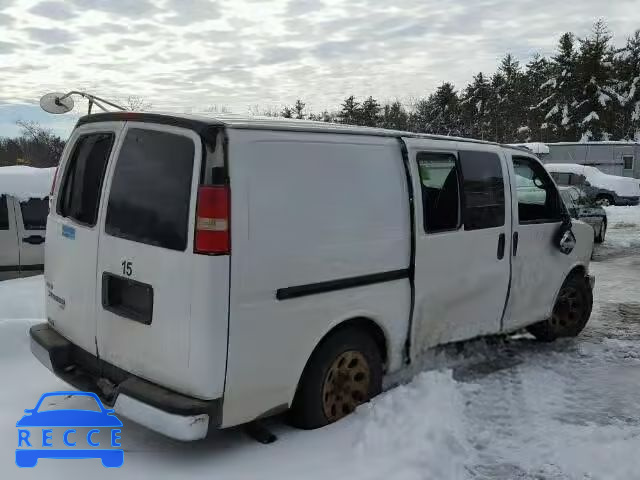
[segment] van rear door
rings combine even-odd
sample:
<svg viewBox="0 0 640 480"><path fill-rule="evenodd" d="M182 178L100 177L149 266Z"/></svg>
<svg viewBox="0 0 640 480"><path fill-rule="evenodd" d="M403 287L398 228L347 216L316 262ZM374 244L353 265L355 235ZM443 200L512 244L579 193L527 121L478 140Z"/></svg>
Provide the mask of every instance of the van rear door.
<svg viewBox="0 0 640 480"><path fill-rule="evenodd" d="M100 358L138 376L181 392L197 396L206 395L198 388L203 379L189 375L191 336L192 310L198 310L198 301L192 294L199 291L199 298L218 298L225 303L224 331L220 332L226 342L226 307L228 296L226 288L214 288L210 285L194 285L194 271L197 263L208 269L207 259L194 254L193 241L195 225L195 212L202 154L202 140L197 133L189 129L143 122L127 122L120 152L110 175L103 225L101 226L96 280L100 297L97 303L97 335ZM205 330L196 329L197 342L208 344L209 349L213 349L213 339L204 334ZM228 275L228 260L219 274L226 286ZM223 370L227 351L224 347L219 353ZM200 360L210 369L218 367L200 355ZM208 325L214 325L214 312L209 310ZM217 272L210 268L206 273L213 277Z"/></svg>
<svg viewBox="0 0 640 480"><path fill-rule="evenodd" d="M105 172L110 158L113 154L119 133L123 126L123 122L103 122L83 126L75 130L67 144L59 170L47 224L47 241L45 245L45 276L47 292L46 309L48 320L58 332L87 352L96 355L96 265L98 246L98 223Z"/></svg>

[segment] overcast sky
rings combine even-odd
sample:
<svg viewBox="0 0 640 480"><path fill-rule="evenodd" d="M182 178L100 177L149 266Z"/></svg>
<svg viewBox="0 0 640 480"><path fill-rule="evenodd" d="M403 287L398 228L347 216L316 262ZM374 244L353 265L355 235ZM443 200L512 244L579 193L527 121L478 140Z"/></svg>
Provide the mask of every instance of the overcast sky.
<svg viewBox="0 0 640 480"><path fill-rule="evenodd" d="M509 51L525 64L533 53L552 54L559 35L568 30L584 36L598 17L606 19L619 44L640 25L640 11L637 0L289 0L0 0L0 136L17 134L13 125L17 119L36 120L66 135L74 118L49 116L39 112L37 101L44 92L83 89L113 99L139 94L159 110L198 111L212 105L226 106L238 113L247 113L249 106L274 107L302 98L314 110L335 108L346 95L373 96L381 100L425 96L445 80L454 82L461 89L477 71L493 72L500 58Z"/></svg>

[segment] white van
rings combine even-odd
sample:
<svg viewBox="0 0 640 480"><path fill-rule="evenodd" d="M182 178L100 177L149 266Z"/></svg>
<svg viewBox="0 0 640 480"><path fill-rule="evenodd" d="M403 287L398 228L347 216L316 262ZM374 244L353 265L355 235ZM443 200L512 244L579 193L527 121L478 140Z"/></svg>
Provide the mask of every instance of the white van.
<svg viewBox="0 0 640 480"><path fill-rule="evenodd" d="M48 197L55 169L44 169L25 166L8 166L0 168L0 280L30 276L42 273L44 268L44 251L45 233L48 211Z"/></svg>
<svg viewBox="0 0 640 480"><path fill-rule="evenodd" d="M579 334L591 314L593 278L587 273L594 233L589 225L570 221L553 180L531 153L484 142L306 122L267 120L220 120L203 117L124 112L97 114L81 118L67 143L53 193L46 250L47 323L31 328L32 350L42 363L71 385L97 393L119 413L168 436L183 440L203 439L209 430L237 425L289 410L293 424L310 429L335 421L381 391L383 376L399 370L432 346L529 327L542 340ZM531 201L517 197L520 175L543 192Z"/></svg>

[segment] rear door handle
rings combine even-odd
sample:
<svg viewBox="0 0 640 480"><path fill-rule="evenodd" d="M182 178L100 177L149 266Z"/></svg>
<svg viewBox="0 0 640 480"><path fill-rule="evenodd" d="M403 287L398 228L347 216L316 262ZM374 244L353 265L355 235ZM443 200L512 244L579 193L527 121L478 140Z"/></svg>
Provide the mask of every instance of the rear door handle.
<svg viewBox="0 0 640 480"><path fill-rule="evenodd" d="M513 256L516 256L517 254L518 244L519 236L518 232L514 232L513 235Z"/></svg>
<svg viewBox="0 0 640 480"><path fill-rule="evenodd" d="M506 239L504 232L499 235L498 247L497 252L497 257L500 261L504 258L505 246L505 237Z"/></svg>
<svg viewBox="0 0 640 480"><path fill-rule="evenodd" d="M45 237L40 235L30 235L32 236L24 237L22 239L24 243L27 243L35 245L39 245L44 243L45 241Z"/></svg>

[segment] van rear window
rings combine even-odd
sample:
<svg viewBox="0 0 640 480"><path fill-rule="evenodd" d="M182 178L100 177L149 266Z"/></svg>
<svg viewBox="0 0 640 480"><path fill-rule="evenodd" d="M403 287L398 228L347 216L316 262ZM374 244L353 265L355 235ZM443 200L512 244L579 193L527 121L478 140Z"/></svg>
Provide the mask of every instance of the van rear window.
<svg viewBox="0 0 640 480"><path fill-rule="evenodd" d="M105 228L107 234L124 239L174 250L185 250L187 242L189 212L195 148L193 141L185 136L158 131L138 129L130 129L127 134L117 161L110 191Z"/></svg>
<svg viewBox="0 0 640 480"><path fill-rule="evenodd" d="M76 142L65 173L65 177L61 184L60 193L57 208L57 213L62 216L72 218L81 223L92 227L96 224L104 175L109 156L114 142L114 133L95 133L80 137Z"/></svg>

